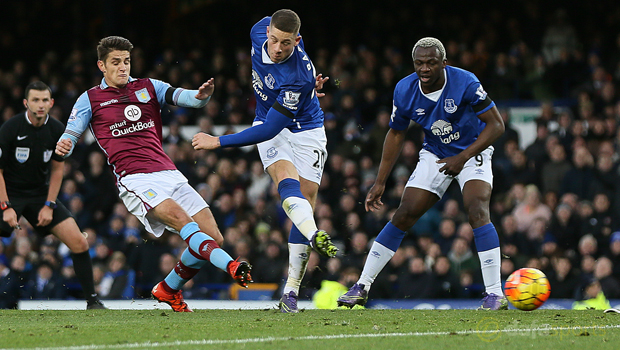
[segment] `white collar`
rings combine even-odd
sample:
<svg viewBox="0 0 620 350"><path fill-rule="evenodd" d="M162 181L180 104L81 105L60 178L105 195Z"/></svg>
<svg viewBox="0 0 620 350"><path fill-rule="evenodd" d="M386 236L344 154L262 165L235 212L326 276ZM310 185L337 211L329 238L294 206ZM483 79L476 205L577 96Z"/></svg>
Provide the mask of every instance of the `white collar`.
<svg viewBox="0 0 620 350"><path fill-rule="evenodd" d="M263 44L261 50L262 54L262 58L263 64L276 64L275 62L272 61L267 52L266 46L267 42L267 39ZM295 48L287 58L277 64L279 64L286 62L293 54L295 49L297 49L297 47L295 47Z"/></svg>
<svg viewBox="0 0 620 350"><path fill-rule="evenodd" d="M25 113L25 118L27 122L31 125L33 125L28 116L28 109ZM44 121L43 125L47 124L47 123L49 119L49 114L46 115L45 123Z"/></svg>
<svg viewBox="0 0 620 350"><path fill-rule="evenodd" d="M448 77L446 73L445 72L445 67L444 69L444 73L445 79L444 84L441 89L438 90L427 94L423 92L420 80L419 83L419 87L420 91L424 96L433 101L436 102L438 101L447 84Z"/></svg>

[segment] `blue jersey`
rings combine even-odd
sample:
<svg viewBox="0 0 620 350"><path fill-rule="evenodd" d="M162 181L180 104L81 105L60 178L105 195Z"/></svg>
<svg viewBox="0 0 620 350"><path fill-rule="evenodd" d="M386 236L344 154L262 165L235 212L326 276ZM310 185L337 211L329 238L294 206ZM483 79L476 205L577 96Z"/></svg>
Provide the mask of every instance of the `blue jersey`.
<svg viewBox="0 0 620 350"><path fill-rule="evenodd" d="M421 125L425 134L423 147L440 158L444 158L458 154L472 144L486 125L477 116L492 108L495 104L487 96L478 79L473 73L454 67L446 66L445 71L446 81L444 86L441 90L426 95L422 91L417 73L412 74L402 79L397 85L394 92L393 109L390 123L390 127L396 130L403 130L407 128L411 120Z"/></svg>
<svg viewBox="0 0 620 350"><path fill-rule="evenodd" d="M255 121L265 121L267 113L276 102L292 113L294 117L286 127L293 132L298 132L318 128L323 126L324 115L315 92L316 71L308 55L304 50L303 40L294 49L290 57L279 63L273 63L267 54L267 28L270 23L270 17L265 17L253 26L251 33L252 84L257 102Z"/></svg>

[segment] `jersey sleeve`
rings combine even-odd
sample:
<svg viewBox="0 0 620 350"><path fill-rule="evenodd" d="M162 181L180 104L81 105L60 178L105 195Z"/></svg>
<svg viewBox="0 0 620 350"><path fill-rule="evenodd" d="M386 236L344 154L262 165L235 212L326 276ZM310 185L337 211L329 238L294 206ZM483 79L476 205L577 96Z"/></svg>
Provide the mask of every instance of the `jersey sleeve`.
<svg viewBox="0 0 620 350"><path fill-rule="evenodd" d="M271 18L270 16L266 16L256 23L252 28L250 34L251 39L253 46L261 47L264 42L267 38L266 30L267 26L269 26Z"/></svg>
<svg viewBox="0 0 620 350"><path fill-rule="evenodd" d="M52 123L53 121L52 139L56 139L56 140L60 139L64 131L64 127L63 123L57 120L53 119ZM52 152L51 160L55 160L63 163L64 159L64 158L54 152Z"/></svg>
<svg viewBox="0 0 620 350"><path fill-rule="evenodd" d="M483 88L480 82L475 78L474 81L469 84L465 91L464 98L467 101L471 104L476 114L479 115L487 111L492 108L495 104L488 96L487 92Z"/></svg>
<svg viewBox="0 0 620 350"><path fill-rule="evenodd" d="M394 95L392 112L389 124L390 128L400 131L407 129L410 123L410 118L403 114L405 108L399 108L400 103L401 104L399 91L397 87L394 92Z"/></svg>
<svg viewBox="0 0 620 350"><path fill-rule="evenodd" d="M312 98L306 88L305 90L303 85L298 83L290 83L292 84L283 85L277 98L277 103L281 105L285 110L289 112L295 117L299 111L300 107L305 99ZM283 113L284 115L289 114L287 113ZM281 113L284 111L280 111Z"/></svg>
<svg viewBox="0 0 620 350"><path fill-rule="evenodd" d="M162 81L156 79L150 78L149 79L153 85L154 88L157 96L157 99L160 104L160 106L162 106L167 103L166 102L166 92L167 94L169 88L171 88L171 85ZM180 92L180 90L177 94L177 96ZM178 90L180 89L176 89L174 90Z"/></svg>
<svg viewBox="0 0 620 350"><path fill-rule="evenodd" d="M64 132L60 137L60 139L68 138L71 140L74 147L83 133L87 129L92 117L92 110L90 100L87 92L84 92L78 99L74 105L69 118ZM71 151L72 153L73 147Z"/></svg>
<svg viewBox="0 0 620 350"><path fill-rule="evenodd" d="M9 124L5 122L0 129L0 169L5 169L11 149L11 144L14 137L12 132L9 127Z"/></svg>

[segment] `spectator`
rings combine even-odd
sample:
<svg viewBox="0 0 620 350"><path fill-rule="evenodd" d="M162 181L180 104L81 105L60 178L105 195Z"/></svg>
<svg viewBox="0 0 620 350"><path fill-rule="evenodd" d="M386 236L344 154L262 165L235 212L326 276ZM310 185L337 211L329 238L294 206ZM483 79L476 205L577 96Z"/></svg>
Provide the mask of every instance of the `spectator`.
<svg viewBox="0 0 620 350"><path fill-rule="evenodd" d="M594 169L593 171L594 161L592 155L585 147L577 147L573 153L573 167L565 173L562 183L560 194L569 193L575 193L579 198L586 199L591 199L591 185L594 179Z"/></svg>
<svg viewBox="0 0 620 350"><path fill-rule="evenodd" d="M610 304L605 295L602 289L600 282L595 278L590 278L587 282L582 285L580 292L580 296L577 301L573 302L572 308L575 310L585 310L587 309L604 310L611 308Z"/></svg>
<svg viewBox="0 0 620 350"><path fill-rule="evenodd" d="M451 249L447 255L451 263L451 271L456 275L460 275L461 271L465 270L470 271L475 271L479 270L479 265L478 260L473 254L466 239L458 237L454 239Z"/></svg>
<svg viewBox="0 0 620 350"><path fill-rule="evenodd" d="M433 298L444 299L452 299L458 297L459 282L455 275L450 271L451 269L450 260L445 256L439 256L436 260L433 269Z"/></svg>
<svg viewBox="0 0 620 350"><path fill-rule="evenodd" d="M53 299L60 299L64 297L64 291L52 266L47 262L42 262L37 266L34 278L29 281L25 288L24 297L27 298L36 300Z"/></svg>
<svg viewBox="0 0 620 350"><path fill-rule="evenodd" d="M567 171L571 169L571 164L566 159L566 153L564 148L561 144L552 145L549 155L550 157L550 161L545 163L542 167L541 178L543 192L552 192L559 193L560 191L562 182Z"/></svg>
<svg viewBox="0 0 620 350"><path fill-rule="evenodd" d="M395 297L401 299L420 299L431 298L433 294L433 275L427 271L424 264L424 260L420 257L415 257L408 262L408 273L399 280L398 288L395 293Z"/></svg>
<svg viewBox="0 0 620 350"><path fill-rule="evenodd" d="M577 215L573 214L573 210L569 204L559 204L556 209L553 217L549 226L549 231L558 245L558 247L564 250L570 250L577 246L580 235L580 223Z"/></svg>
<svg viewBox="0 0 620 350"><path fill-rule="evenodd" d="M517 229L522 232L528 233L532 228L532 223L538 218L543 219L545 224L550 221L552 214L551 210L545 204L541 203L540 193L538 189L534 184L526 185L524 201L515 208L513 214L517 223Z"/></svg>
<svg viewBox="0 0 620 350"><path fill-rule="evenodd" d="M0 298L0 309L17 309L18 301L20 297L20 280L18 272L12 270L7 266L3 260L0 260L0 295L2 295L2 298Z"/></svg>
<svg viewBox="0 0 620 350"><path fill-rule="evenodd" d="M579 286L579 281L578 276L575 275L570 261L567 257L561 256L551 258L551 263L553 270L548 273L549 284L552 286L551 291L551 298L560 298L569 299L574 297L576 291Z"/></svg>
<svg viewBox="0 0 620 350"><path fill-rule="evenodd" d="M337 309L337 299L343 294L356 282L359 277L360 271L352 267L350 267L343 270L340 274L340 276L337 281L327 280L322 280L320 289L314 294L312 301L318 309ZM363 308L362 306L357 308Z"/></svg>
<svg viewBox="0 0 620 350"><path fill-rule="evenodd" d="M255 261L253 271L254 269L253 277L256 282L263 283L280 283L283 277L283 272L287 266L285 255L284 257L278 243L271 241L267 245L265 253L252 261ZM240 256L244 257L246 256L240 255Z"/></svg>
<svg viewBox="0 0 620 350"><path fill-rule="evenodd" d="M107 271L102 278L101 282L99 284L99 292L102 298L107 299L119 299L126 297L124 293L128 283L130 283L128 274L129 272L126 266L126 256L121 252L116 250L110 257Z"/></svg>
<svg viewBox="0 0 620 350"><path fill-rule="evenodd" d="M602 256L597 259L595 264L594 271L594 277L600 282L601 288L607 298L613 299L620 298L620 282L612 275L613 269L612 261L608 257Z"/></svg>

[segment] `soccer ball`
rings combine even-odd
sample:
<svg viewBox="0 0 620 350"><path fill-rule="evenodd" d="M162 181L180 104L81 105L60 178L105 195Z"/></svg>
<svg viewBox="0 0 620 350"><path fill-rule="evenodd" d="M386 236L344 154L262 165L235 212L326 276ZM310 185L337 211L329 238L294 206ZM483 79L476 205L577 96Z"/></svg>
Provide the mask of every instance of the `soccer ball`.
<svg viewBox="0 0 620 350"><path fill-rule="evenodd" d="M532 268L521 268L512 273L508 278L505 284L505 293L507 298L513 306L521 310L528 311L534 310L541 306L548 298L550 294L550 284L545 274L540 270Z"/></svg>

